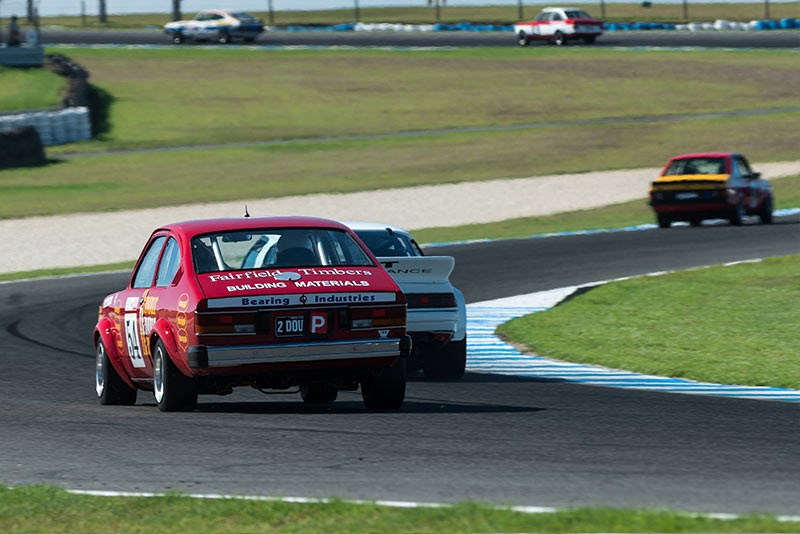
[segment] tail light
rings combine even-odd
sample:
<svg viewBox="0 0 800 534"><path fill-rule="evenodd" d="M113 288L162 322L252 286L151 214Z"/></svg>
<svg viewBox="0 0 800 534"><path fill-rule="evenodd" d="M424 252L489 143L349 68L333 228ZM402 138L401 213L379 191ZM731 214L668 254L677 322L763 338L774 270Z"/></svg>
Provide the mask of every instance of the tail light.
<svg viewBox="0 0 800 534"><path fill-rule="evenodd" d="M355 307L350 310L350 329L356 329L403 327L406 325L406 310L405 306L392 306L390 307Z"/></svg>
<svg viewBox="0 0 800 534"><path fill-rule="evenodd" d="M215 312L197 312L195 319L195 331L197 335L210 335L255 334L256 330L257 314L253 312L223 312L219 313Z"/></svg>
<svg viewBox="0 0 800 534"><path fill-rule="evenodd" d="M407 294L408 304L408 308L450 308L457 307L455 295L452 293L432 293L428 294Z"/></svg>

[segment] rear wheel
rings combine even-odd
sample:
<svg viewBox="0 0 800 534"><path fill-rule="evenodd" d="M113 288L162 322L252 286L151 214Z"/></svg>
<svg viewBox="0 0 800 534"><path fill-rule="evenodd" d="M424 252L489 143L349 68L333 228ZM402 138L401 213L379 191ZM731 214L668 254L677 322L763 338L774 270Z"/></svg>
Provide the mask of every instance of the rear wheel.
<svg viewBox="0 0 800 534"><path fill-rule="evenodd" d="M232 41L230 35L227 30L219 30L217 38L217 42L220 44L228 44Z"/></svg>
<svg viewBox="0 0 800 534"><path fill-rule="evenodd" d="M773 200L771 196L770 196L765 199L759 212L759 217L762 224L771 224L773 221Z"/></svg>
<svg viewBox="0 0 800 534"><path fill-rule="evenodd" d="M426 361L424 369L425 377L429 379L448 380L453 380L462 378L465 372L466 360L466 348L467 344L466 339L459 341L452 341L439 349L438 353L429 355Z"/></svg>
<svg viewBox="0 0 800 534"><path fill-rule="evenodd" d="M566 37L563 32L559 31L556 31L553 37L553 43L558 46L562 46L566 44Z"/></svg>
<svg viewBox="0 0 800 534"><path fill-rule="evenodd" d="M657 216L657 221L659 228L666 229L666 228L670 228L672 221L667 215L659 214Z"/></svg>
<svg viewBox="0 0 800 534"><path fill-rule="evenodd" d="M582 38L583 42L588 45L594 44L595 40L596 40L596 36L587 36Z"/></svg>
<svg viewBox="0 0 800 534"><path fill-rule="evenodd" d="M519 46L526 46L530 43L530 39L528 34L521 30L518 34L518 39L517 41Z"/></svg>
<svg viewBox="0 0 800 534"><path fill-rule="evenodd" d="M399 409L404 401L406 386L406 363L405 358L398 358L392 366L386 367L377 372L368 375L361 380L361 389L363 401L367 409Z"/></svg>
<svg viewBox="0 0 800 534"><path fill-rule="evenodd" d="M731 225L740 226L743 224L744 212L744 208L741 202L738 202L731 212L729 219Z"/></svg>
<svg viewBox="0 0 800 534"><path fill-rule="evenodd" d="M197 385L195 380L184 375L174 364L168 354L162 342L157 340L153 354L153 370L154 396L160 411L165 412L175 412L192 411L196 408L198 395Z"/></svg>
<svg viewBox="0 0 800 534"><path fill-rule="evenodd" d="M338 394L338 390L334 385L326 383L316 383L301 386L300 391L303 402L307 404L322 404L334 402L337 398Z"/></svg>
<svg viewBox="0 0 800 534"><path fill-rule="evenodd" d="M137 390L129 387L123 380L111 364L102 341L98 341L96 352L96 393L101 405L132 405L136 403Z"/></svg>

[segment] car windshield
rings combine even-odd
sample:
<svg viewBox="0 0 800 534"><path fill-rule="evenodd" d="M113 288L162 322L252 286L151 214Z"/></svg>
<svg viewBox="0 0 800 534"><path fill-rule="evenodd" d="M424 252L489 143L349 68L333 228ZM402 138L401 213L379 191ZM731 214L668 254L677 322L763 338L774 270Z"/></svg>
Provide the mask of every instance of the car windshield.
<svg viewBox="0 0 800 534"><path fill-rule="evenodd" d="M566 17L570 19L583 18L591 18L591 16L586 12L582 10L566 10L565 13Z"/></svg>
<svg viewBox="0 0 800 534"><path fill-rule="evenodd" d="M406 235L392 231L388 229L381 230L356 230L356 233L359 237L375 256L382 257L400 257L421 256L421 252L414 241Z"/></svg>
<svg viewBox="0 0 800 534"><path fill-rule="evenodd" d="M195 269L197 273L268 268L328 266L370 266L374 264L367 254L350 234L343 231L321 228L272 228L261 230L230 231L197 236L192 239L192 252Z"/></svg>
<svg viewBox="0 0 800 534"><path fill-rule="evenodd" d="M705 157L699 157L697 158L689 158L673 160L665 171L664 175L683 175L706 174L725 174L725 162L724 158Z"/></svg>

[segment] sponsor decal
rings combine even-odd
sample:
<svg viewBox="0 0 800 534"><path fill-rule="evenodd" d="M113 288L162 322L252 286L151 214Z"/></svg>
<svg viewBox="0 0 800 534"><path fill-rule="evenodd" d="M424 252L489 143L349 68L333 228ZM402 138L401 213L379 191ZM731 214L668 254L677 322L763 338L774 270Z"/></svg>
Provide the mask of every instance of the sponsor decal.
<svg viewBox="0 0 800 534"><path fill-rule="evenodd" d="M310 315L310 332L313 334L325 334L328 332L327 319L327 313L312 312Z"/></svg>
<svg viewBox="0 0 800 534"><path fill-rule="evenodd" d="M300 274L296 272L277 272L274 277L276 280L287 281L296 281L302 278Z"/></svg>
<svg viewBox="0 0 800 534"><path fill-rule="evenodd" d="M208 299L208 307L212 309L216 308L241 307L248 308L297 306L306 304L315 305L362 303L395 302L395 294L391 292L366 292L362 293L321 293L253 296L241 297L227 297Z"/></svg>
<svg viewBox="0 0 800 534"><path fill-rule="evenodd" d="M145 291L142 304L138 311L140 331L141 353L145 356L150 356L150 345L148 341L149 333L154 329L156 321L156 314L158 297L148 296L147 291Z"/></svg>
<svg viewBox="0 0 800 534"><path fill-rule="evenodd" d="M257 290L270 289L283 289L287 288L287 284L284 282L274 282L272 283L262 283L244 284L228 285L226 288L228 292L236 292Z"/></svg>
<svg viewBox="0 0 800 534"><path fill-rule="evenodd" d="M189 304L189 295L186 293L182 293L178 298L177 304L176 323L176 331L178 344L184 352L188 348L187 316L187 312Z"/></svg>
<svg viewBox="0 0 800 534"><path fill-rule="evenodd" d="M125 308L124 308L126 312L131 311L135 311L137 308L139 304L139 297L127 297L125 305Z"/></svg>

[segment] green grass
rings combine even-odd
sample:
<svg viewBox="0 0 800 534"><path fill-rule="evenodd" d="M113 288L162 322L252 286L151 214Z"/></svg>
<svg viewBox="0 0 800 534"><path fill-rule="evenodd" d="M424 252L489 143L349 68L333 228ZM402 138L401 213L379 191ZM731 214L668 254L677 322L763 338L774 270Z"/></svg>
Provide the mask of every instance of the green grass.
<svg viewBox="0 0 800 534"><path fill-rule="evenodd" d="M54 108L59 106L62 93L66 87L66 79L42 69L30 68L13 68L0 65L0 112L12 112L32 110L39 110L45 108Z"/></svg>
<svg viewBox="0 0 800 534"><path fill-rule="evenodd" d="M653 212L647 204L647 198L597 208L564 213L547 216L510 219L494 223L468 225L456 227L442 227L414 230L415 238L421 243L449 242L493 238L514 238L546 233L601 229L609 229L655 223ZM777 209L800 208L800 175L796 175L772 180Z"/></svg>
<svg viewBox="0 0 800 534"><path fill-rule="evenodd" d="M655 277L648 277L612 283L596 288L548 311L512 320L498 328L499 335L523 345L540 355L573 362L594 364L648 374L740 385L786 387L800 390L800 369L797 364L800 331L796 327L800 322L800 256L785 256L752 263L697 269Z"/></svg>
<svg viewBox="0 0 800 534"><path fill-rule="evenodd" d="M112 128L99 142L75 144L53 152L192 145L403 132L444 128L502 126L558 121L800 107L800 99L793 89L800 84L796 53L788 51L658 51L629 51L582 48L497 48L415 51L367 50L252 50L188 47L159 50L92 49L59 49L89 70L92 83L114 96L110 118ZM214 73L187 81L187 72Z"/></svg>
<svg viewBox="0 0 800 534"><path fill-rule="evenodd" d="M0 273L0 282L4 282L46 277L93 273L107 272L123 270L132 270L135 262L122 262L118 263L101 265L70 268L63 268L45 269L30 271L7 273Z"/></svg>
<svg viewBox="0 0 800 534"><path fill-rule="evenodd" d="M78 151L299 139L306 141L271 146L210 148L149 153L110 154L61 160L45 168L0 170L0 218L121 209L133 207L274 197L322 192L347 192L396 187L659 165L673 154L697 150L739 149L755 163L797 158L795 137L800 124L800 112L706 119L639 122L639 117L657 114L698 113L800 106L800 100L793 88L800 85L794 52L654 52L571 49L510 49L415 51L264 51L187 48L165 50L61 49L90 70L92 82L109 97L108 130L99 140L49 149L47 154L54 158ZM631 122L547 126L499 131L406 135L411 131L466 127L507 127L567 120L603 119L624 117ZM219 75L186 85L185 73L202 67ZM383 135L391 137L349 140L320 140L320 136ZM521 82L497 83L511 72L526 72ZM549 73L545 81L536 72Z"/></svg>
<svg viewBox="0 0 800 534"><path fill-rule="evenodd" d="M422 23L445 22L450 23L467 21L509 24L521 19L517 3L509 3L505 6L492 5L472 7L452 5L440 7L438 12L432 7L398 7L364 8L359 10L358 22L389 22ZM679 3L664 3L654 2L650 8L645 8L639 3L606 3L604 20L619 22L630 21L685 22L683 6ZM88 17L84 20L79 17L46 17L41 20L43 25L56 25L74 28L84 27L110 29L154 27L159 28L171 18L168 13L152 14L112 15L106 24L99 23L96 16ZM688 3L688 21L712 21L719 19L746 21L764 18L766 14L764 3ZM355 9L304 11L278 9L273 12L273 23L279 26L305 24L326 25L357 21ZM795 2L770 2L769 13L770 18L797 17L799 3ZM522 19L534 18L542 6L523 5ZM570 4L581 6L597 17L603 15L598 3ZM252 15L260 17L266 22L270 22L268 11L252 11ZM195 13L185 8L182 14L184 18L191 18Z"/></svg>
<svg viewBox="0 0 800 534"><path fill-rule="evenodd" d="M668 511L597 508L568 510L551 513L528 514L471 503L458 504L452 507L407 509L383 507L375 504L357 504L336 500L323 504L304 504L226 499L215 500L195 499L176 494L159 497L100 497L71 494L51 486L30 486L12 489L0 485L0 530L7 533L30 532L66 533L79 532L86 534L108 532L145 533L182 533L186 532L225 533L269 532L318 533L471 532L554 532L797 532L800 522L778 520L770 515L749 515L734 519L718 519Z"/></svg>

